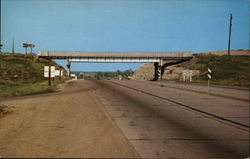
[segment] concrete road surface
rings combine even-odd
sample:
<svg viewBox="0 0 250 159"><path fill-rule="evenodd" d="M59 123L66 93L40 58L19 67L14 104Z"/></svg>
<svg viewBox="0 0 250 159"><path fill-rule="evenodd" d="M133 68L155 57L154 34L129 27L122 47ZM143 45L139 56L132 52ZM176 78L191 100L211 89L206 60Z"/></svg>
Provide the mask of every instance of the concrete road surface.
<svg viewBox="0 0 250 159"><path fill-rule="evenodd" d="M1 101L1 103L15 107L13 113L0 118L0 156L5 157L104 157L116 158L118 157L129 158L133 157L152 158L198 158L244 158L249 157L249 103L245 101L204 94L179 88L172 88L165 86L152 83L137 81L88 81L80 80L68 82L61 91L54 93L6 99Z"/></svg>
<svg viewBox="0 0 250 159"><path fill-rule="evenodd" d="M95 92L102 102L108 112L142 158L198 158L244 158L249 156L249 102L225 98L184 90L180 88L175 89L149 82L135 81L100 81L98 88Z"/></svg>

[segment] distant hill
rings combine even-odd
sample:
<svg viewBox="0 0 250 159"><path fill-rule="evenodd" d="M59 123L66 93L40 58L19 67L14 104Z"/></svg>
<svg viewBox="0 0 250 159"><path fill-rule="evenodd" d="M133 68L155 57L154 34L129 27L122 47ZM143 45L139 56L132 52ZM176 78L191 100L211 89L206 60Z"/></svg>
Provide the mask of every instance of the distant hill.
<svg viewBox="0 0 250 159"><path fill-rule="evenodd" d="M52 60L50 60L39 58L34 54L28 54L26 57L24 54L20 54L0 53L0 96L4 96L21 95L34 93L44 91L48 89L46 81L47 80L43 77L44 67L45 66L50 64L56 67L56 69L60 69L59 68L63 69L63 67L59 65L55 62ZM29 89L32 87L33 91ZM25 87L25 90L21 90L24 89ZM42 88L39 87L44 87Z"/></svg>

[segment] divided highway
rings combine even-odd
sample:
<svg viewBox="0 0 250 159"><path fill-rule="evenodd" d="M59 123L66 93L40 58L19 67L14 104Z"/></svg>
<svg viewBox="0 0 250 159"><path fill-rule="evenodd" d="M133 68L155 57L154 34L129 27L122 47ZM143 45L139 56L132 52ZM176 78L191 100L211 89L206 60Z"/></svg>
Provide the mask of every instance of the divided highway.
<svg viewBox="0 0 250 159"><path fill-rule="evenodd" d="M15 107L13 113L0 118L0 156L5 157L112 157L135 158L139 157L144 158L195 158L199 159L204 158L245 158L249 157L249 103L244 100L234 99L195 92L184 89L171 87L166 84L162 84L150 82L109 80L105 81L100 80L94 81L82 80L66 82L60 91L53 93L22 97L5 99L0 102ZM239 95L235 89L235 96Z"/></svg>
<svg viewBox="0 0 250 159"><path fill-rule="evenodd" d="M127 138L132 144L142 158L195 158L243 158L249 156L249 107L248 102L214 96L182 90L181 88L177 89L167 87L153 83L138 81L99 81L99 87L96 91L97 96L99 96L106 109Z"/></svg>

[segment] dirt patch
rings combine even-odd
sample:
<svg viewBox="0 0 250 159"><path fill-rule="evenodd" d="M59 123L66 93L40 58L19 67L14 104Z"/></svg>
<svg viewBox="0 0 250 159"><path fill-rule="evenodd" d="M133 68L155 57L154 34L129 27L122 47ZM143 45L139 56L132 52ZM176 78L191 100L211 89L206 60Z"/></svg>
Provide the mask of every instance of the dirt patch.
<svg viewBox="0 0 250 159"><path fill-rule="evenodd" d="M3 117L3 116L11 113L15 111L14 110L15 107L4 105L6 104L0 104L0 118Z"/></svg>

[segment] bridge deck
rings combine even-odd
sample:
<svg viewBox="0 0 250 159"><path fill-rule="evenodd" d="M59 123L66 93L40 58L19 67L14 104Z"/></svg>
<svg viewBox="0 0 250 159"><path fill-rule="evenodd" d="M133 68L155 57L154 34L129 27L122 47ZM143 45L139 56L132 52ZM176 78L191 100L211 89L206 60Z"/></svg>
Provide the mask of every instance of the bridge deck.
<svg viewBox="0 0 250 159"><path fill-rule="evenodd" d="M39 57L44 57L56 59L76 58L163 58L161 59L168 58L190 58L192 57L192 53L190 52L75 52L57 51L41 51L39 55Z"/></svg>

